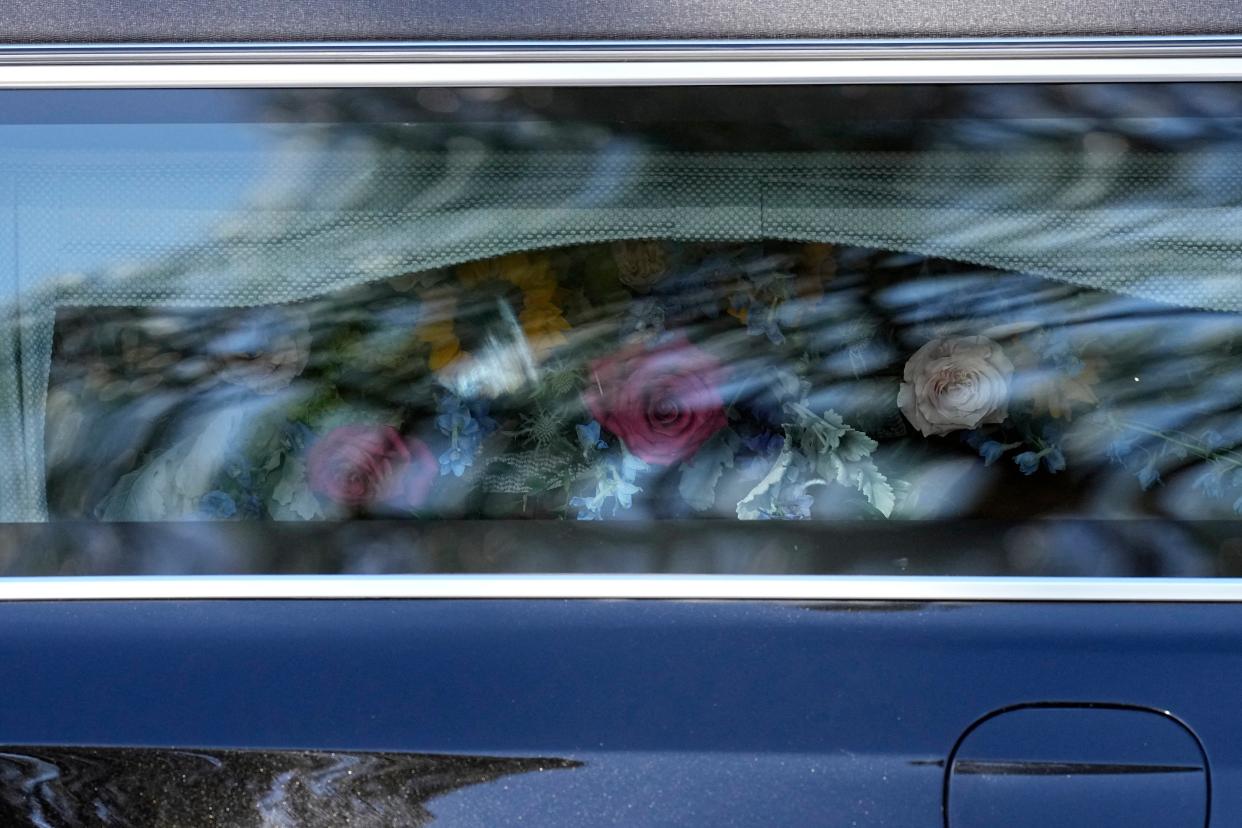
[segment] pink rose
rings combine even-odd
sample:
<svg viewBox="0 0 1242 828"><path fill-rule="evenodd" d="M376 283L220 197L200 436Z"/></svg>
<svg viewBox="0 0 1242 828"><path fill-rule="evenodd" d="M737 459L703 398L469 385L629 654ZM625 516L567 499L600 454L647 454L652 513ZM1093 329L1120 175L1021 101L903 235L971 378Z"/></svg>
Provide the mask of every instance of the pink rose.
<svg viewBox="0 0 1242 828"><path fill-rule="evenodd" d="M719 391L724 371L719 360L680 337L651 351L640 344L627 346L617 353L594 362L588 388L583 395L585 405L598 422L620 438L634 455L647 462L659 465L669 465L693 455L703 443L727 424L723 402Z"/></svg>
<svg viewBox="0 0 1242 828"><path fill-rule="evenodd" d="M387 426L358 424L336 427L316 442L309 451L306 468L312 491L347 506L363 506L377 502L397 507L416 507L424 502L438 473L438 463L426 444L415 438L403 439L395 429Z"/></svg>
<svg viewBox="0 0 1242 828"><path fill-rule="evenodd" d="M933 339L921 347L907 362L898 395L898 406L907 418L924 436L941 435L955 431L1004 421L1008 414L1009 385L1015 368L996 342L984 336L964 337Z"/></svg>

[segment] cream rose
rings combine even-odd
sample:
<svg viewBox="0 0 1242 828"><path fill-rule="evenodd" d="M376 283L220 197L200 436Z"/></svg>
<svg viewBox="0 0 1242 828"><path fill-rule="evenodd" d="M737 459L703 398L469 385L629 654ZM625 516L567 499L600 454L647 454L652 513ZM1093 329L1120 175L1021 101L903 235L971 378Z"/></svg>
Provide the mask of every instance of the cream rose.
<svg viewBox="0 0 1242 828"><path fill-rule="evenodd" d="M1002 422L1008 415L1009 387L1014 368L997 343L983 336L933 339L921 347L907 362L898 394L898 406L909 421L925 436L940 435L963 429L972 429L982 424Z"/></svg>

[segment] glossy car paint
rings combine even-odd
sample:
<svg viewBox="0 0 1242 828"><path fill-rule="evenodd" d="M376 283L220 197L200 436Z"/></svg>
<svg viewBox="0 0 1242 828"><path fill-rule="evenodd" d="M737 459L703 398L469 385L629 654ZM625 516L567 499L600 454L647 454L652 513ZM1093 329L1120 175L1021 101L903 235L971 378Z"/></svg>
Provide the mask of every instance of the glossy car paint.
<svg viewBox="0 0 1242 828"><path fill-rule="evenodd" d="M13 746L39 745L393 752L556 761L559 767L478 784L475 775L426 804L442 825L717 825L942 826L947 759L967 729L996 710L1041 703L1129 705L1174 715L1200 738L1210 767L1212 825L1230 825L1242 818L1238 781L1242 740L1232 692L1242 680L1242 607L1230 604L1159 604L576 601L303 601L16 602L0 605L0 681L6 689L0 741Z"/></svg>

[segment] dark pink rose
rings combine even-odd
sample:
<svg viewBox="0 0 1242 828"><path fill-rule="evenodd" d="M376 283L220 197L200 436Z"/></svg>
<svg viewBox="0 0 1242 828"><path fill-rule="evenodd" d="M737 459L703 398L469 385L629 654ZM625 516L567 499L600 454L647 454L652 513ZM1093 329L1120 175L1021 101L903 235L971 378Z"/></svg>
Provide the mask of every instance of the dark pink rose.
<svg viewBox="0 0 1242 828"><path fill-rule="evenodd" d="M390 426L359 424L335 428L315 443L308 453L307 470L310 487L315 492L344 505L357 507L377 503L398 507L417 507L425 501L438 472L438 463L426 444L415 438L404 438Z"/></svg>
<svg viewBox="0 0 1242 828"><path fill-rule="evenodd" d="M704 442L727 424L720 390L725 371L719 361L682 337L652 350L638 343L592 363L588 387L583 395L584 403L596 420L621 439L633 454L648 463L669 465L692 456Z"/></svg>

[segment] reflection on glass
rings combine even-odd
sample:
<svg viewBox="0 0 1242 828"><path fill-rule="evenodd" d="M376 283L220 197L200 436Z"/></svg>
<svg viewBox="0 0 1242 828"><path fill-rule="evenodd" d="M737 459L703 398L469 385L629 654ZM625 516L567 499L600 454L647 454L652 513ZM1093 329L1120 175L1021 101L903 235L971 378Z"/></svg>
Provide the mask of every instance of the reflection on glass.
<svg viewBox="0 0 1242 828"><path fill-rule="evenodd" d="M796 519L1010 518L1031 516L1225 518L1242 508L1241 388L1233 369L1242 346L1242 319L918 256L820 244L695 244L636 240L519 253L388 278L298 303L238 309L62 308L57 315L46 433L49 510L55 517L115 521L222 520L338 520L351 518Z"/></svg>
<svg viewBox="0 0 1242 828"><path fill-rule="evenodd" d="M571 769L580 764L568 760L341 752L22 747L0 751L0 816L6 826L38 828L147 828L260 828L267 825L294 828L414 828L435 822L427 803L439 796L516 774Z"/></svg>
<svg viewBox="0 0 1242 828"><path fill-rule="evenodd" d="M0 469L0 511L8 522L52 523L52 528L8 527L0 571L114 571L122 547L137 571L481 571L488 570L1038 572L1042 574L1210 574L1234 571L1232 521L1242 514L1242 430L1236 365L1242 348L1242 156L1236 85L1205 85L601 90L379 90L213 93L210 99L106 93L0 99L0 216L15 232L0 235L6 307L0 390L0 441L18 461ZM22 563L19 548L43 550L43 560Z"/></svg>

